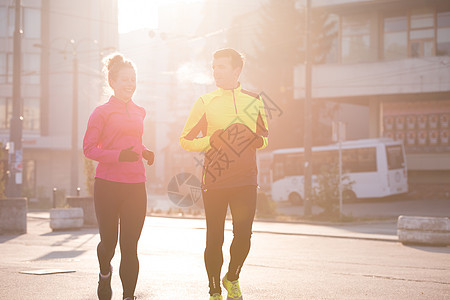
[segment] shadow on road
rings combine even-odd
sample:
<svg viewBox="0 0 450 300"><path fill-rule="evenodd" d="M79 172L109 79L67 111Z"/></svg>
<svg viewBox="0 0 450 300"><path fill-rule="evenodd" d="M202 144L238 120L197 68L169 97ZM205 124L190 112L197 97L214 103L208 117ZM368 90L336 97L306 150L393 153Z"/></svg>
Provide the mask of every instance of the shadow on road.
<svg viewBox="0 0 450 300"><path fill-rule="evenodd" d="M35 261L44 260L63 259L69 259L77 257L85 253L87 251L75 250L72 250L68 251L53 251L46 254L42 256L35 259L33 260Z"/></svg>

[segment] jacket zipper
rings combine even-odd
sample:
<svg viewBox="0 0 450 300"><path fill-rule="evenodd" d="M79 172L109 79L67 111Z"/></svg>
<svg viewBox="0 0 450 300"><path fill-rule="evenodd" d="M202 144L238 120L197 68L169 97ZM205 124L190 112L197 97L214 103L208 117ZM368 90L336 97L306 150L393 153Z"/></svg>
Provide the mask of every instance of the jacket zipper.
<svg viewBox="0 0 450 300"><path fill-rule="evenodd" d="M234 104L236 116L238 114L237 109L235 95L234 88L232 91Z"/></svg>
<svg viewBox="0 0 450 300"><path fill-rule="evenodd" d="M130 115L128 109L128 103L125 103L125 109L128 117L130 117Z"/></svg>

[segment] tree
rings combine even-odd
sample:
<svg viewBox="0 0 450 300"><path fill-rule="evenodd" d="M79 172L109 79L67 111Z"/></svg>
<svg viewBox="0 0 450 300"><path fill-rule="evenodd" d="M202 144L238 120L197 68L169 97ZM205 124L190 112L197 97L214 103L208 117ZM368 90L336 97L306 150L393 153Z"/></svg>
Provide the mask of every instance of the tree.
<svg viewBox="0 0 450 300"><path fill-rule="evenodd" d="M320 171L316 178L316 183L313 188L312 197L314 203L324 209L323 215L329 217L334 217L339 215L339 171L337 159L335 159L329 164L322 164ZM342 182L342 191L351 191L354 182L350 180L349 176L344 173L341 178Z"/></svg>
<svg viewBox="0 0 450 300"><path fill-rule="evenodd" d="M304 123L303 103L294 99L293 87L294 83L294 68L304 62L305 52L305 21L304 17L305 9L298 7L295 0L286 0L282 1L270 0L262 7L259 13L260 24L256 31L255 52L248 55L249 79L257 89L262 90L269 95L283 109L283 117L271 120L270 128L271 134L271 147L275 148L296 147L303 145L302 135ZM328 51L330 50L337 35L336 26L336 21L332 19L326 11L314 9L312 20L313 57L315 63L323 63L326 59ZM315 112L313 128L320 129L324 127L320 120L321 111L325 106L318 102L313 109ZM323 144L323 136L314 141ZM321 134L314 134L315 138Z"/></svg>
<svg viewBox="0 0 450 300"><path fill-rule="evenodd" d="M89 195L93 197L94 190L95 170L95 166L94 161L91 160L85 157L84 158L84 167L85 181L86 189Z"/></svg>

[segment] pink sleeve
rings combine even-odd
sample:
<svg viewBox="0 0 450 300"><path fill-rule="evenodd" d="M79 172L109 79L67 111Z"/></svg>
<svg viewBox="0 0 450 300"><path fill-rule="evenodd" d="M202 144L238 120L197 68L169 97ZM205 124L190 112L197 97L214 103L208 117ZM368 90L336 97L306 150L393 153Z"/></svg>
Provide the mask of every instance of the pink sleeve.
<svg viewBox="0 0 450 300"><path fill-rule="evenodd" d="M112 163L117 162L120 154L120 150L107 150L99 148L100 139L103 129L105 125L105 118L97 108L91 115L89 119L85 135L83 141L83 152L86 157L93 160L104 163Z"/></svg>

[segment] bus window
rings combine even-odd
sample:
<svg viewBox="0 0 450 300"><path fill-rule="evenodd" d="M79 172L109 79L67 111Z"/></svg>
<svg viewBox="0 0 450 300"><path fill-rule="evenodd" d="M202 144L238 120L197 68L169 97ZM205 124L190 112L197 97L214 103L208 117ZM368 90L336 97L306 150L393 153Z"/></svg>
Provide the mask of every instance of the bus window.
<svg viewBox="0 0 450 300"><path fill-rule="evenodd" d="M343 150L342 158L343 162L343 169L347 172L351 173L368 172L377 172L376 150L375 146L374 147L367 148L349 149Z"/></svg>
<svg viewBox="0 0 450 300"><path fill-rule="evenodd" d="M386 146L386 152L387 156L388 168L390 170L396 169L400 169L404 167L404 161L402 149L401 145L395 145L391 146Z"/></svg>
<svg viewBox="0 0 450 300"><path fill-rule="evenodd" d="M316 175L322 173L324 169L327 170L332 169L333 165L338 163L338 155L337 151L333 150L329 151L321 151L313 152L312 155L312 174Z"/></svg>
<svg viewBox="0 0 450 300"><path fill-rule="evenodd" d="M304 161L303 154L289 154L286 156L285 165L285 176L296 176L303 175L304 171Z"/></svg>
<svg viewBox="0 0 450 300"><path fill-rule="evenodd" d="M345 173L346 172L351 173L358 172L359 167L358 164L358 158L357 149L346 149L342 151L342 167Z"/></svg>
<svg viewBox="0 0 450 300"><path fill-rule="evenodd" d="M375 146L370 148L362 148L358 149L358 172L376 172L377 170L376 150Z"/></svg>
<svg viewBox="0 0 450 300"><path fill-rule="evenodd" d="M274 156L274 163L273 176L273 180L277 180L283 178L284 176L284 156L282 155L276 155L278 156Z"/></svg>

